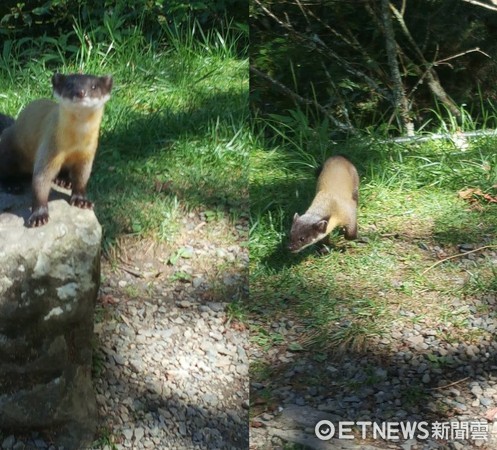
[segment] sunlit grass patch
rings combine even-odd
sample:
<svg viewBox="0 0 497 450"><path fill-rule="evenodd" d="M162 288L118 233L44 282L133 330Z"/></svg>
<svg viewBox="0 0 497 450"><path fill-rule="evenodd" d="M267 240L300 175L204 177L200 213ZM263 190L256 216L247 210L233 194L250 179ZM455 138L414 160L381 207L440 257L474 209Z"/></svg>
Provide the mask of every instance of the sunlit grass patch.
<svg viewBox="0 0 497 450"><path fill-rule="evenodd" d="M309 353L346 351L360 354L372 344L384 339L388 342L394 329L411 328L417 323L429 324L439 331L439 338L448 342L456 338L469 343L485 337L469 325L474 314L490 314L489 308L478 301L478 294L492 291L495 284L495 272L489 252L495 240L497 211L493 203L470 202L458 192L468 187L476 187L492 195L497 163L493 149L495 140L483 139L463 153L449 141L436 141L410 145L384 144L377 141L351 140L339 144L328 143L327 156L338 153L347 155L358 167L361 177L359 209L359 241L349 243L334 232L331 237L332 244L327 253L319 243L296 255L288 253L285 246L293 214L303 213L314 196L316 180L315 169L323 160L322 145L302 148L298 132L285 140L284 133L292 134L285 122L277 139L271 140L258 133L251 154L251 303L249 307L255 317L271 317L272 322L281 317L290 317L301 327L298 340ZM490 247L481 257L460 255L460 248L468 245ZM458 311L458 303L478 304L476 313L471 310ZM288 342L266 341L266 346L286 346Z"/></svg>

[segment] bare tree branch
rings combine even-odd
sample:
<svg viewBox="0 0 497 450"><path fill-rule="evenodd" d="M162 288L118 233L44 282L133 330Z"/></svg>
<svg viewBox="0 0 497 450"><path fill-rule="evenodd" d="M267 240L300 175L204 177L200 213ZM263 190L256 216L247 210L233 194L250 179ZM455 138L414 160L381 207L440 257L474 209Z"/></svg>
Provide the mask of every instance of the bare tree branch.
<svg viewBox="0 0 497 450"><path fill-rule="evenodd" d="M468 3L485 8L497 12L497 7L484 3L474 0L461 0L464 2Z"/></svg>
<svg viewBox="0 0 497 450"><path fill-rule="evenodd" d="M354 132L355 130L349 125L342 123L332 115L329 111L316 101L301 96L293 91L285 85L263 72L252 66L250 66L250 71L254 74L272 85L277 90L290 98L300 105L309 106L313 106L330 119L331 123L341 130L348 132Z"/></svg>
<svg viewBox="0 0 497 450"><path fill-rule="evenodd" d="M349 63L336 53L329 47L316 35L309 36L296 30L288 19L284 21L278 17L258 0L253 1L271 18L290 33L301 42L310 47L319 51L325 56L333 60L348 73L364 81L369 87L369 88L378 93L385 98L389 98L388 92L384 89L373 79L364 73L356 69Z"/></svg>
<svg viewBox="0 0 497 450"><path fill-rule="evenodd" d="M433 64L428 62L412 36L401 14L392 3L390 7L400 25L402 30L421 62L426 68L426 72L422 75L423 79L426 75L427 82L432 92L456 117L460 117L461 114L457 106L448 95L442 86L435 71L433 69Z"/></svg>
<svg viewBox="0 0 497 450"><path fill-rule="evenodd" d="M470 53L477 52L482 54L488 58L492 58L488 54L484 52L478 47L476 47L476 48L468 50L465 51L446 58L441 59L433 62L434 66L438 65L442 63L445 63L450 60L455 59Z"/></svg>

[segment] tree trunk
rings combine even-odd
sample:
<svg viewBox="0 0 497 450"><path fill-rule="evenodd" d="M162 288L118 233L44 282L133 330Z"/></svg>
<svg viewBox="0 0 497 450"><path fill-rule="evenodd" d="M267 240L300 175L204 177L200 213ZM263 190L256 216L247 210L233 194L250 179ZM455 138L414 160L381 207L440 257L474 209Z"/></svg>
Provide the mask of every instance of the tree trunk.
<svg viewBox="0 0 497 450"><path fill-rule="evenodd" d="M414 125L410 117L408 100L406 96L399 68L397 57L397 45L394 32L390 9L389 0L381 0L381 14L383 25L383 29L385 36L386 49L392 84L393 98L394 109L399 112L402 126L408 136L414 135Z"/></svg>

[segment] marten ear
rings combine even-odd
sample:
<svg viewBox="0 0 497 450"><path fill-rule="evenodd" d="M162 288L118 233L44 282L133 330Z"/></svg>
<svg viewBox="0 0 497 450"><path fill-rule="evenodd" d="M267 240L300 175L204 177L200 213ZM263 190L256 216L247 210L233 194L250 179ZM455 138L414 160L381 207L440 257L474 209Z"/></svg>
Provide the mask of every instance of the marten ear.
<svg viewBox="0 0 497 450"><path fill-rule="evenodd" d="M314 228L319 232L321 233L325 233L328 225L328 220L324 219L322 219L314 224Z"/></svg>
<svg viewBox="0 0 497 450"><path fill-rule="evenodd" d="M54 74L52 77L52 86L55 88L60 85L63 81L65 77L63 74L58 73L54 73Z"/></svg>
<svg viewBox="0 0 497 450"><path fill-rule="evenodd" d="M112 88L113 84L113 80L111 75L106 75L108 76L104 76L100 77L107 91L110 92Z"/></svg>
<svg viewBox="0 0 497 450"><path fill-rule="evenodd" d="M295 213L293 217L293 222L296 222L300 216L299 215L298 213Z"/></svg>

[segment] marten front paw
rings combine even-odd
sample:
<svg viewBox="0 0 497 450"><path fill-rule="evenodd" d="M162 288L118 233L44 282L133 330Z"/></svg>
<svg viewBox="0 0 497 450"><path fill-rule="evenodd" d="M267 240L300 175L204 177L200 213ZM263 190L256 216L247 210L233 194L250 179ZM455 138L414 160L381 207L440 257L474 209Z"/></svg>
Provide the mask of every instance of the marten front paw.
<svg viewBox="0 0 497 450"><path fill-rule="evenodd" d="M28 226L31 227L39 227L46 224L48 222L49 216L48 211L48 207L40 207L35 209L31 215L28 220Z"/></svg>
<svg viewBox="0 0 497 450"><path fill-rule="evenodd" d="M93 209L93 202L92 202L80 195L74 194L71 196L70 203L71 205L84 209Z"/></svg>

